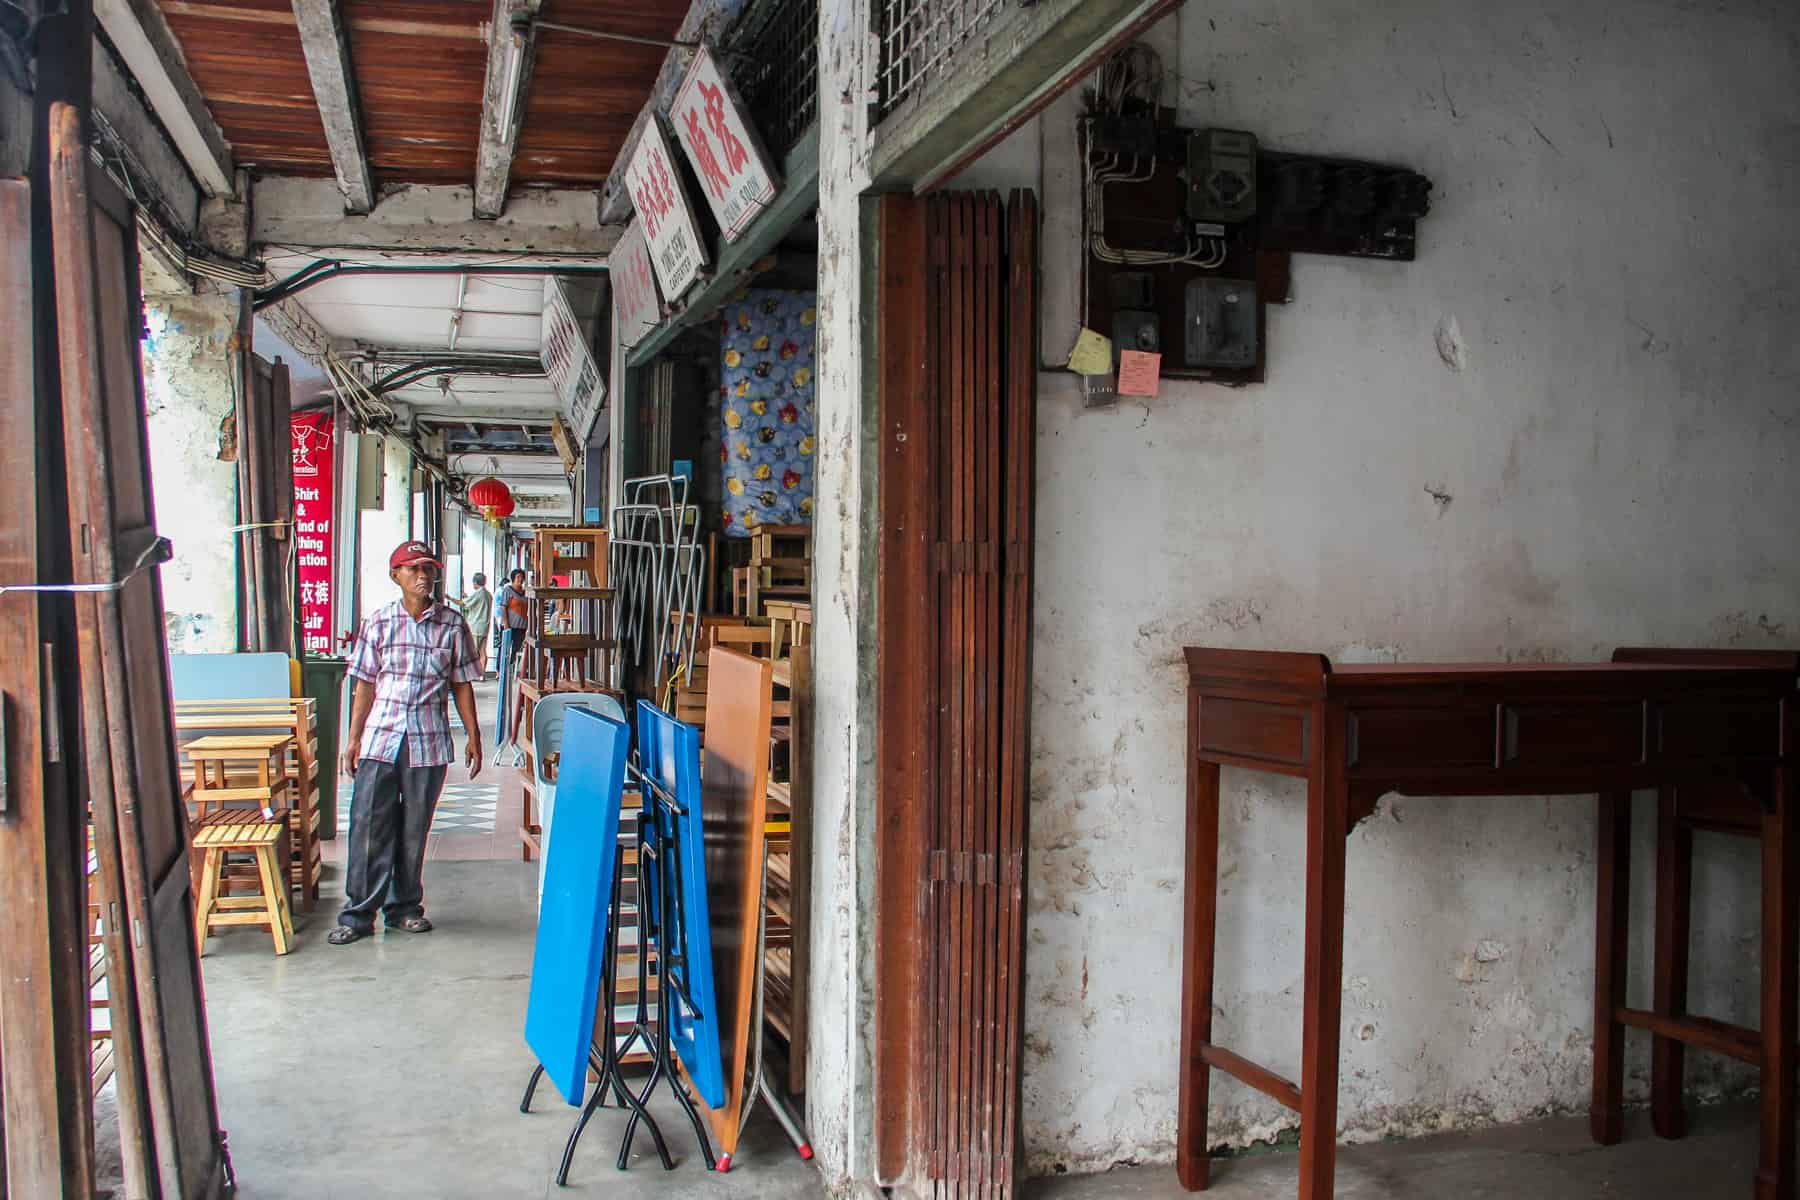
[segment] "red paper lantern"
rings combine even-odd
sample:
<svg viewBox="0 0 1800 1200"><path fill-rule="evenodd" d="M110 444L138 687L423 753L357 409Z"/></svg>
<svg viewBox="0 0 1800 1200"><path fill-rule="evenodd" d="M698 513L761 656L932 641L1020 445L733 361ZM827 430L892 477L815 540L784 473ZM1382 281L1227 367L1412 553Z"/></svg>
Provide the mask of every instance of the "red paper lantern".
<svg viewBox="0 0 1800 1200"><path fill-rule="evenodd" d="M515 509L515 502L509 488L500 480L491 476L479 480L470 487L468 497L471 504L480 511L490 524L497 525L501 519L511 515Z"/></svg>

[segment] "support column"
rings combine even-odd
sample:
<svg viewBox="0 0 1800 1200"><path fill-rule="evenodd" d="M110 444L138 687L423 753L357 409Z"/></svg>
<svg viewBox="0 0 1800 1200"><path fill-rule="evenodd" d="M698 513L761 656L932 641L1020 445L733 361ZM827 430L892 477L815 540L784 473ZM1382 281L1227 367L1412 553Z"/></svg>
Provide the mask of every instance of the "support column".
<svg viewBox="0 0 1800 1200"><path fill-rule="evenodd" d="M827 1185L840 1192L870 1188L877 1174L873 1156L874 821L875 805L874 749L877 656L874 637L875 461L878 440L873 373L879 362L873 344L874 233L865 217L869 177L862 153L866 143L867 0L821 5L819 131L817 437L814 567L814 845L808 1104L810 1132Z"/></svg>

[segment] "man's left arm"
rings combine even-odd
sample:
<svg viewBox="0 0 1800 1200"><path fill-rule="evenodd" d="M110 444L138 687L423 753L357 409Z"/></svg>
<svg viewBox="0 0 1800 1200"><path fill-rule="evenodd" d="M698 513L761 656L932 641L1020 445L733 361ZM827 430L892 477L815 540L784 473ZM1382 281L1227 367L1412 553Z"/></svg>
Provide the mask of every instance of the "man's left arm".
<svg viewBox="0 0 1800 1200"><path fill-rule="evenodd" d="M452 685L453 699L467 736L465 758L471 778L478 775L482 766L483 750L483 740L476 709L473 685L467 682L457 682Z"/></svg>
<svg viewBox="0 0 1800 1200"><path fill-rule="evenodd" d="M457 657L450 674L453 699L467 736L465 757L471 777L478 774L482 764L483 741L474 699L473 682L481 677L482 669L477 660L473 638L467 622L463 620L457 630L455 639Z"/></svg>

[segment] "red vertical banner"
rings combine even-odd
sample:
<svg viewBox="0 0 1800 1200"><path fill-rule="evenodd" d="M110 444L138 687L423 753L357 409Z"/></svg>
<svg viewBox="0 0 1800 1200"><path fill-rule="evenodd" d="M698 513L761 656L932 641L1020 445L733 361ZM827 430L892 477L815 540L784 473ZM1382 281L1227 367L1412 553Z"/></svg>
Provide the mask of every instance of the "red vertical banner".
<svg viewBox="0 0 1800 1200"><path fill-rule="evenodd" d="M334 557L334 417L328 413L302 413L291 418L297 579L302 641L306 655L327 655L332 651L332 597Z"/></svg>

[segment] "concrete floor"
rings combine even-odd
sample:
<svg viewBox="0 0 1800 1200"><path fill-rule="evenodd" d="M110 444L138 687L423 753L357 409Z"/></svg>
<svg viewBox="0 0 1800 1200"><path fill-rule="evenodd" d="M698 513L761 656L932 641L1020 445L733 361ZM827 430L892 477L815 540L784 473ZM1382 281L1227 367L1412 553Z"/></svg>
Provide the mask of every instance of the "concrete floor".
<svg viewBox="0 0 1800 1200"><path fill-rule="evenodd" d="M1625 1141L1612 1148L1597 1147L1588 1137L1586 1117L1550 1119L1478 1132L1339 1147L1335 1193L1345 1200L1510 1200L1592 1200L1606 1197L1621 1200L1740 1200L1751 1195L1756 1158L1756 1109L1743 1105L1691 1111L1689 1137L1674 1143L1653 1136L1646 1113L1628 1114ZM1197 1194L1224 1200L1289 1200L1298 1193L1298 1158L1293 1149L1215 1160L1210 1189L1198 1194L1182 1191L1171 1166L1125 1168L1099 1175L1037 1181L1023 1189L1025 1200L1185 1200Z"/></svg>
<svg viewBox="0 0 1800 1200"><path fill-rule="evenodd" d="M441 1200L605 1196L612 1200L693 1195L770 1200L823 1195L815 1169L796 1160L773 1122L760 1115L733 1171L722 1177L705 1173L678 1111L668 1102L657 1108L679 1166L665 1175L641 1135L632 1169L620 1174L612 1165L624 1119L611 1109L596 1115L579 1150L568 1190L556 1189L551 1179L574 1115L546 1085L528 1116L515 1107L533 1062L520 1037L532 952L535 864L500 860L433 862L427 870L427 902L438 931L428 935L380 934L346 948L323 942L334 912L326 905L304 919L295 952L277 960L260 932L243 930L210 939L204 965L220 1106L245 1200L413 1197ZM1402 1200L1456 1198L1741 1197L1748 1194L1755 1156L1754 1108L1697 1110L1690 1138L1675 1144L1652 1137L1643 1114L1633 1114L1624 1144L1603 1150L1587 1140L1585 1119L1558 1119L1488 1131L1341 1148L1337 1195ZM1022 1191L1026 1200L1176 1200L1183 1195L1169 1166L1032 1182ZM1228 1200L1292 1197L1297 1188L1297 1158L1291 1150L1220 1160L1209 1195Z"/></svg>
<svg viewBox="0 0 1800 1200"><path fill-rule="evenodd" d="M504 771L499 827L491 834L433 834L426 884L427 905L438 931L427 935L381 934L346 948L324 943L341 895L340 838L328 848L322 903L313 914L300 914L295 951L276 959L263 932L241 929L210 939L203 965L219 1102L244 1200L327 1200L374 1197L456 1200L604 1196L612 1200L695 1195L770 1200L823 1195L816 1170L797 1160L773 1120L759 1114L729 1175L707 1174L679 1110L668 1100L655 1108L679 1163L672 1174L661 1171L648 1138L639 1135L632 1169L621 1174L612 1165L625 1118L602 1109L585 1133L568 1189L556 1189L552 1177L575 1113L545 1084L529 1116L516 1111L533 1060L521 1037L533 946L537 864L518 861L516 772ZM1653 1138L1643 1113L1630 1116L1626 1142L1607 1150L1592 1145L1583 1118L1549 1120L1489 1131L1340 1148L1337 1195L1388 1200L1629 1197L1737 1198L1749 1194L1756 1155L1755 1109L1742 1106L1694 1112L1690 1137L1676 1144ZM1175 1200L1183 1196L1171 1167L1159 1166L1029 1182L1023 1200ZM1286 1150L1219 1160L1208 1195L1230 1200L1291 1198L1297 1191L1297 1156ZM100 1098L97 1137L105 1180L117 1170L116 1115L110 1085ZM481 688L484 720L491 719L491 681Z"/></svg>
<svg viewBox="0 0 1800 1200"><path fill-rule="evenodd" d="M203 963L221 1116L245 1200L320 1200L377 1197L488 1200L547 1196L666 1197L702 1187L719 1198L818 1196L817 1172L794 1155L774 1123L758 1115L729 1175L707 1175L691 1134L673 1102L655 1108L679 1165L665 1174L640 1130L631 1171L620 1173L612 1166L625 1119L614 1110L600 1110L584 1134L567 1190L551 1181L574 1115L548 1085L542 1086L529 1116L516 1109L534 1061L520 1037L533 947L536 865L513 861L431 862L426 875L427 906L438 929L427 935L380 934L345 948L323 942L335 914L328 904L303 920L295 950L283 959L271 955L266 934L246 929L210 939ZM328 895L340 888L334 871L327 876Z"/></svg>

